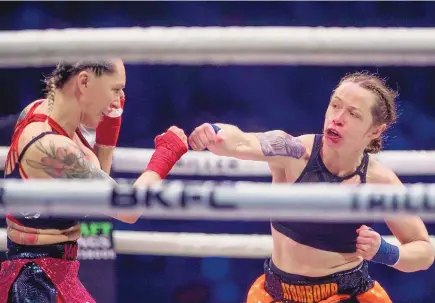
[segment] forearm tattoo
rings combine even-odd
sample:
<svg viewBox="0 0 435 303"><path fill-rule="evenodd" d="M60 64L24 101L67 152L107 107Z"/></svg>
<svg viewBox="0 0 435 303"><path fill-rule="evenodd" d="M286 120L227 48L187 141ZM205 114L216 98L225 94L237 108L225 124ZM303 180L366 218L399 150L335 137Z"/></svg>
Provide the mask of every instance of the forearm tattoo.
<svg viewBox="0 0 435 303"><path fill-rule="evenodd" d="M105 172L91 164L85 157L85 154L76 146L72 144L64 144L61 146L57 143L51 140L50 140L48 146L44 146L40 141L35 142L35 147L44 154L40 161L26 160L26 162L31 168L42 170L47 174L53 178L58 179L104 179L113 180Z"/></svg>
<svg viewBox="0 0 435 303"><path fill-rule="evenodd" d="M298 139L292 136L281 131L271 131L263 133L256 135L260 142L263 153L266 156L281 156L294 158L298 159L302 157L306 151L305 147L302 142Z"/></svg>

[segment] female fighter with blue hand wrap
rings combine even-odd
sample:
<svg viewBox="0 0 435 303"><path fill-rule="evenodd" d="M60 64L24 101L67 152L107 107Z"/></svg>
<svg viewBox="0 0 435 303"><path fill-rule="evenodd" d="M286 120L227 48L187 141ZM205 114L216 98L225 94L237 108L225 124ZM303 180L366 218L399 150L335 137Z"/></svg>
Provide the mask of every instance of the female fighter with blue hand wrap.
<svg viewBox="0 0 435 303"><path fill-rule="evenodd" d="M271 259L266 260L263 274L254 283L248 293L247 303L275 303L316 302L329 303L338 302L387 303L392 302L386 291L369 276L368 261L378 262L405 272L424 271L434 263L434 251L424 224L420 218L411 216L384 220L391 231L400 242L399 246L387 243L377 232L370 228L371 222L333 224L325 223L272 221L273 250ZM354 184L367 183L402 184L394 172L377 161L369 154L381 151L381 135L396 119L395 99L397 94L387 87L386 83L375 75L364 73L355 73L344 77L333 92L326 112L323 134L294 137L280 130L257 133L246 133L231 125L206 123L196 128L187 141L194 150L207 149L217 155L234 157L239 159L268 162L274 182L293 183L315 182L348 183Z"/></svg>

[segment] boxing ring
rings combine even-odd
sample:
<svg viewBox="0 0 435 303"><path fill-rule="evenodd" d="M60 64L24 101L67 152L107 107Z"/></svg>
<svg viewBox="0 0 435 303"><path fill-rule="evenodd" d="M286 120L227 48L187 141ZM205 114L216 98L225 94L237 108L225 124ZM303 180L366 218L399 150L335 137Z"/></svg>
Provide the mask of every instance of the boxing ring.
<svg viewBox="0 0 435 303"><path fill-rule="evenodd" d="M55 65L61 59L75 61L97 58L108 58L119 55L128 63L149 64L211 64L215 65L244 64L301 64L334 65L359 64L414 66L435 64L435 29L371 28L367 29L345 28L301 28L273 27L181 28L147 28L79 29L9 32L0 32L0 67ZM31 180L25 181L7 180L0 183L0 214L22 212L38 212L55 215L87 216L104 220L102 213L141 213L144 219L173 219L267 221L271 219L304 220L335 222L356 221L371 219L380 222L386 217L411 213L420 216L427 221L435 221L435 184L410 184L403 188L385 185L338 186L334 185L272 185L260 182L218 182L210 181L192 183L176 180L169 180L160 185L147 188L133 188L130 180L122 180L116 185L100 181L66 180ZM247 235L191 233L140 232L113 230L113 252L119 254L136 254L196 257L263 258L270 257L272 242L270 235ZM228 177L270 177L267 164L215 156L208 152L189 151L171 171L171 176ZM391 168L399 175L435 176L435 151L384 151L377 156L380 161ZM113 172L140 174L154 152L150 149L116 148L113 161ZM4 228L0 233L0 250L6 250L6 234ZM8 147L0 147L0 165L5 162ZM395 237L386 237L387 241L397 243ZM111 254L98 257L112 259ZM435 237L431 235L431 241L435 246Z"/></svg>
<svg viewBox="0 0 435 303"><path fill-rule="evenodd" d="M229 220L266 221L270 219L308 219L313 221L348 222L370 219L381 221L386 217L413 213L428 221L435 221L435 184L413 184L399 190L396 186L378 185L347 186L330 184L298 185L271 184L258 182L235 182L223 184L207 181L201 184L177 181L166 181L161 185L134 189L129 182L121 182L116 185L103 181L57 180L55 188L51 180L4 180L1 186L0 214L27 212L79 216L88 215L94 218L104 218L104 214L127 213L142 213L142 217L152 219L168 219ZM259 235L246 235L113 231L115 251L121 254L146 254L188 256L208 256L254 258L264 258L271 254L271 236ZM240 160L216 156L208 152L191 152L187 153L171 172L172 175L243 176L266 176L270 174L264 163ZM435 151L391 151L381 153L377 158L400 174L428 175L435 174ZM138 149L118 148L114 156L113 166L116 171L137 173L137 167L149 162L153 149ZM0 230L0 250L6 250L6 230ZM0 160L3 164L7 154L7 147L0 147ZM390 243L399 243L394 237L385 237ZM86 212L76 206L86 207ZM430 239L435 245L435 236Z"/></svg>

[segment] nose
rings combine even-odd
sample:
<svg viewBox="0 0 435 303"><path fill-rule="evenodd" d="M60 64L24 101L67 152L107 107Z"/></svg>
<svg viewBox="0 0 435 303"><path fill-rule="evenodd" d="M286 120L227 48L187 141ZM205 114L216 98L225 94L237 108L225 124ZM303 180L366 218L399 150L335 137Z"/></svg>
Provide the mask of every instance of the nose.
<svg viewBox="0 0 435 303"><path fill-rule="evenodd" d="M109 106L111 108L122 108L124 104L125 100L124 97L121 97L111 103Z"/></svg>
<svg viewBox="0 0 435 303"><path fill-rule="evenodd" d="M333 124L337 126L341 126L341 128L344 124L342 120L334 119L333 120Z"/></svg>
<svg viewBox="0 0 435 303"><path fill-rule="evenodd" d="M344 126L345 123L344 118L344 112L342 111L339 113L338 113L332 121L334 125L339 126Z"/></svg>
<svg viewBox="0 0 435 303"><path fill-rule="evenodd" d="M125 94L122 90L118 99L117 97L117 100L111 103L111 107L119 108L123 108L124 107L125 99Z"/></svg>

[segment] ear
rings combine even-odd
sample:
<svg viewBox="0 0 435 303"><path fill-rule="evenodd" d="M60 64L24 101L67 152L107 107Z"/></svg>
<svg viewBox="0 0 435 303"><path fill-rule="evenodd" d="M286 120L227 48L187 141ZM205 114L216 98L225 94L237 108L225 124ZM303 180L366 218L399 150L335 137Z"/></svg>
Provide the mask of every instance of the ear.
<svg viewBox="0 0 435 303"><path fill-rule="evenodd" d="M370 137L371 139L375 139L381 136L381 134L385 131L386 127L386 126L385 122L384 124L379 125L381 126L374 127L373 131L371 132Z"/></svg>
<svg viewBox="0 0 435 303"><path fill-rule="evenodd" d="M81 93L82 93L86 90L90 79L89 74L87 71L82 71L78 74L77 79L77 85L80 92Z"/></svg>

